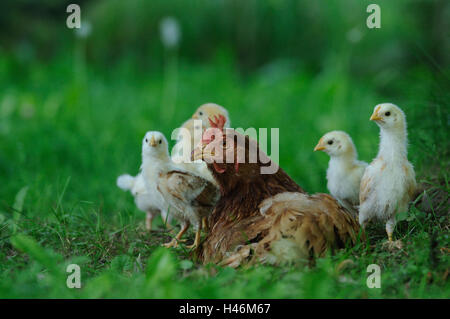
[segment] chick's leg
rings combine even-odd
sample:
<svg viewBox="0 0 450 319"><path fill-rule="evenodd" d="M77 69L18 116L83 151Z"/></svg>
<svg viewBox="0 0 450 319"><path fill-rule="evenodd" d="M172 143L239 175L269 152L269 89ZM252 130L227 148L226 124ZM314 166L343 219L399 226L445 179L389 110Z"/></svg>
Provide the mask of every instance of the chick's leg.
<svg viewBox="0 0 450 319"><path fill-rule="evenodd" d="M395 218L393 215L386 223L386 231L388 236L388 240L389 242L393 242L392 235L394 231L395 225L396 225Z"/></svg>
<svg viewBox="0 0 450 319"><path fill-rule="evenodd" d="M186 246L188 249L192 249L198 247L199 243L200 244L202 225L202 220L199 224L197 231L196 231L194 243L192 245Z"/></svg>
<svg viewBox="0 0 450 319"><path fill-rule="evenodd" d="M164 244L162 245L168 248L173 247L175 248L178 247L179 242L181 242L186 241L181 239L181 238L190 226L190 224L188 221L184 223L180 231L169 243Z"/></svg>
<svg viewBox="0 0 450 319"><path fill-rule="evenodd" d="M145 225L147 230L150 231L152 227L152 222L154 217L152 213L153 212L147 212L146 214L146 218Z"/></svg>
<svg viewBox="0 0 450 319"><path fill-rule="evenodd" d="M387 221L386 226L386 231L388 235L388 242L382 245L387 248L389 250L402 249L403 245L402 241L398 240L394 241L392 237L393 232L396 224L395 217L396 216L393 216Z"/></svg>
<svg viewBox="0 0 450 319"><path fill-rule="evenodd" d="M202 227L205 232L209 232L207 220L207 217L203 217L202 220Z"/></svg>
<svg viewBox="0 0 450 319"><path fill-rule="evenodd" d="M181 239L181 238L188 229L190 225L189 221L185 222L180 231L176 236L175 239L180 242L186 241Z"/></svg>

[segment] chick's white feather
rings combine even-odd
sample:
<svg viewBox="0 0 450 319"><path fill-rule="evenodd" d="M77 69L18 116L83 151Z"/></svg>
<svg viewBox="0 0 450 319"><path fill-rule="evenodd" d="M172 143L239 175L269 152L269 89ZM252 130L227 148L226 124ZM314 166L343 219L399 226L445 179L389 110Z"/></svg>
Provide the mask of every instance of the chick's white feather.
<svg viewBox="0 0 450 319"><path fill-rule="evenodd" d="M361 182L360 191L360 202L359 221L361 225L374 218L386 221L386 229L390 242L392 239L392 235L395 225L395 215L399 212L403 212L408 209L408 205L411 200L416 188L415 173L413 167L407 158L407 136L406 119L402 110L396 105L389 103L384 103L376 106L371 118L380 128L380 142L379 151L377 156L366 169Z"/></svg>
<svg viewBox="0 0 450 319"><path fill-rule="evenodd" d="M168 211L168 204L164 200L161 195L151 189L147 189L144 179L143 172L141 172L134 177L128 174L125 174L118 177L117 182L117 186L122 189L130 191L134 197L135 203L138 208L139 209L147 214L146 225L147 229L151 229L151 223L154 217L161 214L163 221L170 223L171 217L167 215Z"/></svg>
<svg viewBox="0 0 450 319"><path fill-rule="evenodd" d="M314 150L321 150L327 153L330 157L329 165L327 171L327 187L331 195L337 199L342 206L343 206L356 217L358 213L359 198L360 182L363 175L364 171L368 164L357 159L357 152L351 137L346 133L342 131L333 131L322 136Z"/></svg>
<svg viewBox="0 0 450 319"><path fill-rule="evenodd" d="M123 190L130 190L133 188L135 181L135 177L132 176L128 174L126 174L119 176L117 179L117 186Z"/></svg>

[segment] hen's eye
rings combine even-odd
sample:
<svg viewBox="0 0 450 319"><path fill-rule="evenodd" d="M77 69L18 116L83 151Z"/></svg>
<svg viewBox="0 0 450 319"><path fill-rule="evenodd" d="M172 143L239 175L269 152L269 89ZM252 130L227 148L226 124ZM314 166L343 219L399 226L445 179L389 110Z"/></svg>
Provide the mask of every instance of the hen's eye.
<svg viewBox="0 0 450 319"><path fill-rule="evenodd" d="M329 143L327 144L332 145L333 143L333 141L331 140L327 142Z"/></svg>
<svg viewBox="0 0 450 319"><path fill-rule="evenodd" d="M391 113L389 111L385 113L385 116L390 116Z"/></svg>
<svg viewBox="0 0 450 319"><path fill-rule="evenodd" d="M200 110L199 115L202 116L203 114L202 110L201 112Z"/></svg>
<svg viewBox="0 0 450 319"><path fill-rule="evenodd" d="M162 142L162 140L159 140L159 144L163 143Z"/></svg>

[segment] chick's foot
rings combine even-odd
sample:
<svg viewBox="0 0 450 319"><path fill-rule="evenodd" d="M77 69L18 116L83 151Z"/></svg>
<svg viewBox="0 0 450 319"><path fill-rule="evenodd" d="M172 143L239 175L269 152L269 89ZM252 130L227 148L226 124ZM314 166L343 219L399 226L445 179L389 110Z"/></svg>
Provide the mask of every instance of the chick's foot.
<svg viewBox="0 0 450 319"><path fill-rule="evenodd" d="M403 248L403 243L401 240L397 240L393 241L392 239L383 243L383 248L388 250L390 251L399 250Z"/></svg>
<svg viewBox="0 0 450 319"><path fill-rule="evenodd" d="M186 240L182 239L178 240L175 238L174 237L171 241L162 245L163 246L167 248L176 248L178 247L180 242L186 242Z"/></svg>

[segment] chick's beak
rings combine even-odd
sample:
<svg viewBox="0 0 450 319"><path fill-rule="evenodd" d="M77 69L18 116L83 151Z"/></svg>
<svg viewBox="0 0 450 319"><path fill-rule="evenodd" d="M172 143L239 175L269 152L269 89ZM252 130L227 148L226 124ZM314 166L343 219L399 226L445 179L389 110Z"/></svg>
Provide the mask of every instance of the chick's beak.
<svg viewBox="0 0 450 319"><path fill-rule="evenodd" d="M321 151L326 149L327 148L323 145L323 141L321 138L316 146L315 145L314 151Z"/></svg>
<svg viewBox="0 0 450 319"><path fill-rule="evenodd" d="M157 144L155 139L153 135L150 140L150 146L155 147Z"/></svg>
<svg viewBox="0 0 450 319"><path fill-rule="evenodd" d="M379 121L383 120L381 116L379 115L378 110L375 110L373 114L371 115L370 120L373 121Z"/></svg>

